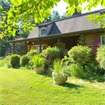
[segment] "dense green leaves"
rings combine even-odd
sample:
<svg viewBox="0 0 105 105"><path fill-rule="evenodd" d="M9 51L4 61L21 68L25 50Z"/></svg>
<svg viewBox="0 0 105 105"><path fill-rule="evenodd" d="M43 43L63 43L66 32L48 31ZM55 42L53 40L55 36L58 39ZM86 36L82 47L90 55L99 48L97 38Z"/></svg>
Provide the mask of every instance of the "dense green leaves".
<svg viewBox="0 0 105 105"><path fill-rule="evenodd" d="M25 30L30 30L35 28L31 28L35 26L36 25L28 24L28 23L32 21L34 18L35 23L39 23L44 21L44 19L49 17L51 12L51 9L55 6L53 5L57 5L58 2L62 0L10 0L12 4L10 9L7 13L8 16L7 19L8 20L6 24L4 24L0 22L0 27L5 27L8 29L6 30L2 33L0 33L0 38L1 38L7 34L7 31L9 36L13 35L15 36L17 30L18 30L16 26L17 25L19 26L20 25L19 22L22 22L24 19L24 25L22 26L24 29ZM80 12L83 10L82 6L84 3L88 2L88 4L84 9L84 10L87 9L89 10L87 11L91 11L92 7L97 7L98 3L99 5L100 3L103 8L105 5L105 0L65 0L63 1L69 4L69 6L67 8L67 13L66 11L67 16L69 14L73 15L74 11L75 13L75 7L79 13ZM0 3L0 10L2 10L3 9ZM97 21L100 18L101 19L101 16L98 16L98 17ZM93 18L89 17L92 18L89 20L93 20ZM100 21L100 22L101 23L103 21ZM12 28L8 27L11 26ZM8 2L8 0L5 1ZM5 13L4 10L3 13ZM103 27L105 26L104 24ZM95 22L96 24L96 21Z"/></svg>
<svg viewBox="0 0 105 105"><path fill-rule="evenodd" d="M2 6L0 6L0 10L3 10Z"/></svg>

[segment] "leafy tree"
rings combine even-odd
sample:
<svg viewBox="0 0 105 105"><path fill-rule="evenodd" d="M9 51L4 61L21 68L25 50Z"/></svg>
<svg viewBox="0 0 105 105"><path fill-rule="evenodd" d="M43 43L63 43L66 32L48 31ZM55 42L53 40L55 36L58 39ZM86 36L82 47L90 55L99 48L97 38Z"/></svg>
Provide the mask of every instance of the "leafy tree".
<svg viewBox="0 0 105 105"><path fill-rule="evenodd" d="M0 26L5 27L6 27L7 30L6 29L3 33L0 33L0 38L4 38L3 37L6 33L7 35L7 31L8 31L8 36L12 36L11 35L15 36L15 34L18 29L17 24L19 24L19 20L20 21L24 20L25 22L23 26L21 27L27 30L35 29L34 28L33 26L37 25L35 24L31 24L31 22L34 18L35 22L35 23L39 23L44 21L44 19L49 17L51 12L51 9L55 6L53 5L57 5L58 2L62 0L10 0L11 1L12 5L10 9L7 13L8 15L7 20L7 24L3 24L5 23L2 21L0 21ZM67 3L70 5L66 7L67 11L66 14L71 14L72 16L75 11L75 7L79 13L80 12L82 11L82 5L87 2L88 3L89 3L84 9L84 10L88 8L88 11L91 11L91 8L94 7L96 8L98 4L102 4L101 5L103 8L105 5L105 0L65 0L63 1ZM101 15L95 14L88 17L90 21L91 20L92 20L96 23L98 22L104 27L105 27L105 23L103 23L103 19L105 18L105 14L104 13ZM3 8L0 3L0 10L3 10ZM6 1L10 1L8 0L6 0Z"/></svg>
<svg viewBox="0 0 105 105"><path fill-rule="evenodd" d="M60 19L64 19L65 18L70 17L70 14L66 15L66 13L62 13L64 14L60 17Z"/></svg>
<svg viewBox="0 0 105 105"><path fill-rule="evenodd" d="M58 11L54 10L53 9L51 16L53 21L60 19L60 15L59 15Z"/></svg>

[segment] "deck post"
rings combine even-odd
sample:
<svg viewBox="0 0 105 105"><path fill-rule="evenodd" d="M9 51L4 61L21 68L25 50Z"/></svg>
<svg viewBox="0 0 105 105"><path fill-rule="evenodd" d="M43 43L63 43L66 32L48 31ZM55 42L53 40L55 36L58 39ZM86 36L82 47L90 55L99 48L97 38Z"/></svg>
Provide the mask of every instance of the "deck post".
<svg viewBox="0 0 105 105"><path fill-rule="evenodd" d="M13 54L15 54L15 43L13 43Z"/></svg>
<svg viewBox="0 0 105 105"><path fill-rule="evenodd" d="M60 47L60 38L58 38L58 47Z"/></svg>
<svg viewBox="0 0 105 105"><path fill-rule="evenodd" d="M27 41L25 41L25 45L26 55L27 53Z"/></svg>
<svg viewBox="0 0 105 105"><path fill-rule="evenodd" d="M41 39L39 39L39 51L41 54Z"/></svg>

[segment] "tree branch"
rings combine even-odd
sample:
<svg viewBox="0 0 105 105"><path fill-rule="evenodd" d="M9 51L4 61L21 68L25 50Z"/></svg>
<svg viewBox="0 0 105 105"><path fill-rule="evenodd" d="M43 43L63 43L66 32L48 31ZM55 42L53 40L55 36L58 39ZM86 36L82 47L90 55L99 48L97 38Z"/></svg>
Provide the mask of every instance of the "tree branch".
<svg viewBox="0 0 105 105"><path fill-rule="evenodd" d="M40 0L36 5L29 8L30 11L34 6L35 8L43 1L45 0ZM21 14L22 14L27 11L25 10L20 13ZM18 13L18 15L19 15L19 14Z"/></svg>

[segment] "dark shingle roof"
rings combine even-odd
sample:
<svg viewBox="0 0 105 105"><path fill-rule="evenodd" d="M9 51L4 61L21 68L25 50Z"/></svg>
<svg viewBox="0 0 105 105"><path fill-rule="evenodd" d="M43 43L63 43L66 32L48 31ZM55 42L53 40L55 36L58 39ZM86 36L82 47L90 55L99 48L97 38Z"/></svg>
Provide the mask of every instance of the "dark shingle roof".
<svg viewBox="0 0 105 105"><path fill-rule="evenodd" d="M37 31L39 31L38 27L34 27L34 30L32 30L28 37L28 40L30 38L34 38L39 36L39 32Z"/></svg>
<svg viewBox="0 0 105 105"><path fill-rule="evenodd" d="M88 13L77 16L74 16L69 18L63 19L56 21L48 23L43 24L36 27L34 28L36 29L32 30L28 37L28 39L30 38L34 38L39 37L39 28L45 26L49 25L49 24L53 23L53 25L48 35L54 35L59 34L70 33L74 32L83 31L95 29L101 28L100 24L96 23L98 24L94 24L94 22L92 21L88 21L87 16L91 14L99 14L100 16L100 11L95 11L97 12Z"/></svg>

